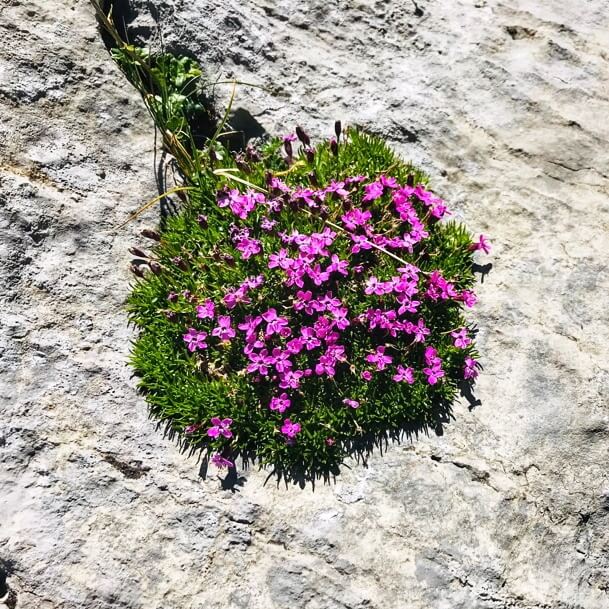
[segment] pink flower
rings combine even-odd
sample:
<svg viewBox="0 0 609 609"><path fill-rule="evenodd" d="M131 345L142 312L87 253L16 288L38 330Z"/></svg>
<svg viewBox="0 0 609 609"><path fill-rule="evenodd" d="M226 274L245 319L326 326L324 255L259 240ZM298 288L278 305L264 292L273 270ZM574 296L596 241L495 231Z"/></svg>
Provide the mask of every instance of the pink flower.
<svg viewBox="0 0 609 609"><path fill-rule="evenodd" d="M242 258L245 260L249 259L252 256L260 253L262 249L260 241L247 237L243 237L237 241L235 246L241 253Z"/></svg>
<svg viewBox="0 0 609 609"><path fill-rule="evenodd" d="M293 423L290 419L286 419L283 424L281 429L281 433L284 434L287 438L292 439L301 431L301 425L298 423Z"/></svg>
<svg viewBox="0 0 609 609"><path fill-rule="evenodd" d="M367 362L371 363L376 364L377 370L381 371L385 369L387 365L393 361L393 357L385 355L386 346L380 346L376 348L375 353L369 355L365 358Z"/></svg>
<svg viewBox="0 0 609 609"><path fill-rule="evenodd" d="M469 248L471 251L482 250L485 254L489 254L491 250L491 246L486 237L481 234L479 238L478 242L474 242Z"/></svg>
<svg viewBox="0 0 609 609"><path fill-rule="evenodd" d="M356 400L346 398L342 400L344 404L354 409L356 409L360 406L360 402Z"/></svg>
<svg viewBox="0 0 609 609"><path fill-rule="evenodd" d="M468 356L465 360L465 365L463 373L464 379L473 379L478 376L478 372L477 368L479 363L474 359Z"/></svg>
<svg viewBox="0 0 609 609"><path fill-rule="evenodd" d="M334 438L330 437L329 437L325 439L325 441L326 445L331 447L332 446L336 443L335 442Z"/></svg>
<svg viewBox="0 0 609 609"><path fill-rule="evenodd" d="M451 337L455 338L454 342L454 346L458 348L465 348L470 345L472 341L467 335L467 328L461 328L460 330L451 332Z"/></svg>
<svg viewBox="0 0 609 609"><path fill-rule="evenodd" d="M360 226L365 225L372 217L371 212L367 210L363 211L357 208L353 208L341 217L342 222L348 230L356 230Z"/></svg>
<svg viewBox="0 0 609 609"><path fill-rule="evenodd" d="M477 297L472 291L464 290L461 293L461 299L464 303L466 307L471 308L477 303Z"/></svg>
<svg viewBox="0 0 609 609"><path fill-rule="evenodd" d="M384 188L391 188L389 189L398 188L399 185L395 177L388 177L384 175L381 175L379 179L379 180L381 184Z"/></svg>
<svg viewBox="0 0 609 609"><path fill-rule="evenodd" d="M199 423L193 423L195 424L188 425L183 431L187 434L192 434L196 432L201 426L201 424Z"/></svg>
<svg viewBox="0 0 609 609"><path fill-rule="evenodd" d="M282 414L285 410L289 408L291 404L291 400L289 399L288 394L284 392L285 393L281 393L279 397L274 397L270 399L269 408L272 410L277 411Z"/></svg>
<svg viewBox="0 0 609 609"><path fill-rule="evenodd" d="M414 372L413 368L409 367L404 367L398 364L397 369L397 373L393 376L393 380L397 382L406 382L409 384L413 384L415 381L414 376Z"/></svg>
<svg viewBox="0 0 609 609"><path fill-rule="evenodd" d="M372 374L370 371L366 370L365 370L361 372L361 378L364 380L368 382L369 381L372 379Z"/></svg>
<svg viewBox="0 0 609 609"><path fill-rule="evenodd" d="M201 305L197 306L196 311L197 309L197 317L203 319L208 318L213 319L215 312L215 307L214 302L208 299Z"/></svg>
<svg viewBox="0 0 609 609"><path fill-rule="evenodd" d="M219 417L212 417L211 420L212 426L207 430L207 434L209 437L216 438L220 436L220 435L226 438L230 438L234 435L230 429L233 420L229 418L220 419Z"/></svg>
<svg viewBox="0 0 609 609"><path fill-rule="evenodd" d="M189 351L193 352L200 349L206 349L208 346L206 342L207 333L203 331L199 331L194 328L189 328L188 332L183 335L183 339L186 344Z"/></svg>
<svg viewBox="0 0 609 609"><path fill-rule="evenodd" d="M231 319L229 315L224 316L220 315L217 320L218 324L219 325L212 330L212 335L218 337L222 341L228 341L235 337L236 333L231 324Z"/></svg>
<svg viewBox="0 0 609 609"><path fill-rule="evenodd" d="M424 368L423 371L426 376L427 376L427 380L430 385L435 385L441 377L444 377L445 375L444 371L439 367L434 367L432 368Z"/></svg>
<svg viewBox="0 0 609 609"><path fill-rule="evenodd" d="M291 142L296 141L297 137L296 134L291 133L283 136L282 135L282 140L284 143L287 142Z"/></svg>
<svg viewBox="0 0 609 609"><path fill-rule="evenodd" d="M221 469L234 467L234 463L231 461L223 457L219 454L212 455L211 461L215 466Z"/></svg>
<svg viewBox="0 0 609 609"><path fill-rule="evenodd" d="M266 312L262 314L262 319L268 323L265 330L265 335L268 337L274 334L279 334L282 336L289 336L291 333L288 320L284 317L277 316L277 311L273 308L269 308Z"/></svg>
<svg viewBox="0 0 609 609"><path fill-rule="evenodd" d="M412 325L412 330L415 335L414 342L425 342L426 336L430 336L430 331L425 325L424 319L420 318L417 323L417 326Z"/></svg>
<svg viewBox="0 0 609 609"><path fill-rule="evenodd" d="M290 257L289 258L288 252L285 248L281 248L278 253L271 253L269 256L268 268L272 269L278 267L284 270L290 269L295 261Z"/></svg>
<svg viewBox="0 0 609 609"><path fill-rule="evenodd" d="M364 202L376 200L382 196L384 191L383 185L379 182L373 182L365 186L365 194L362 199Z"/></svg>

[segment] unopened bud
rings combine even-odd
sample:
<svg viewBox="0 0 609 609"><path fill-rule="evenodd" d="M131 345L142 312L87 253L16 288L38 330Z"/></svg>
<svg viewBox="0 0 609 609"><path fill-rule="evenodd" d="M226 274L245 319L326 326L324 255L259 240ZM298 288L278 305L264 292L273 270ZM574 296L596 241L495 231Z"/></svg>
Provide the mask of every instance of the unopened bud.
<svg viewBox="0 0 609 609"><path fill-rule="evenodd" d="M315 152L313 148L307 147L305 151L307 158L307 159L309 163L313 163L314 159L314 156Z"/></svg>
<svg viewBox="0 0 609 609"><path fill-rule="evenodd" d="M292 159L293 155L293 150L292 145L290 141L286 140L284 143L284 148L288 159Z"/></svg>
<svg viewBox="0 0 609 609"><path fill-rule="evenodd" d="M144 272L140 265L132 264L130 267L131 271L137 276L141 278L145 276Z"/></svg>
<svg viewBox="0 0 609 609"><path fill-rule="evenodd" d="M172 322L176 321L177 317L176 313L172 311L168 310L166 310L165 313L166 318L170 321Z"/></svg>
<svg viewBox="0 0 609 609"><path fill-rule="evenodd" d="M407 184L409 187L413 187L414 185L414 176L413 174L409 174L407 178Z"/></svg>
<svg viewBox="0 0 609 609"><path fill-rule="evenodd" d="M259 162L261 159L260 153L258 151L252 144L248 144L246 148L245 154L247 159L250 161L255 162Z"/></svg>
<svg viewBox="0 0 609 609"><path fill-rule="evenodd" d="M197 218L198 225L202 228L207 228L208 224L208 220L207 216L203 214L199 214Z"/></svg>
<svg viewBox="0 0 609 609"><path fill-rule="evenodd" d="M342 125L340 120L336 120L338 121L335 121L334 128L337 140L338 138L339 140L342 130Z"/></svg>
<svg viewBox="0 0 609 609"><path fill-rule="evenodd" d="M309 173L308 176L310 182L313 186L318 187L319 185L317 178L317 177L314 171L313 171Z"/></svg>
<svg viewBox="0 0 609 609"><path fill-rule="evenodd" d="M172 262L178 267L183 270L187 270L188 266L186 262L184 261L182 257L178 256L175 256L177 257L172 258Z"/></svg>
<svg viewBox="0 0 609 609"><path fill-rule="evenodd" d="M133 256L146 259L148 256L144 251L137 247L132 247L128 250Z"/></svg>
<svg viewBox="0 0 609 609"><path fill-rule="evenodd" d="M331 138L330 143L330 148L333 155L336 156L338 155L338 143L336 139L335 138Z"/></svg>
<svg viewBox="0 0 609 609"><path fill-rule="evenodd" d="M233 256L229 254L223 254L222 256L222 260L230 267L235 267L235 260Z"/></svg>
<svg viewBox="0 0 609 609"><path fill-rule="evenodd" d="M299 139L305 146L309 146L310 144L310 139L308 135L306 133L300 126L296 126L296 134Z"/></svg>
<svg viewBox="0 0 609 609"><path fill-rule="evenodd" d="M154 261L149 261L148 265L150 269L155 275L159 275L162 271L162 269L161 265Z"/></svg>
<svg viewBox="0 0 609 609"><path fill-rule="evenodd" d="M156 241L160 241L160 235L156 230L148 229L143 229L141 233L143 237Z"/></svg>

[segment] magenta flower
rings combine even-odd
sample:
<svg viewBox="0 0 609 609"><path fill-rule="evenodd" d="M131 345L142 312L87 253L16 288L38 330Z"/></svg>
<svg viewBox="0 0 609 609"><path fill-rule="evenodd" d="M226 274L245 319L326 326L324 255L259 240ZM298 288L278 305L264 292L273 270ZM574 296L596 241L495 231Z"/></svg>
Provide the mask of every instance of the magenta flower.
<svg viewBox="0 0 609 609"><path fill-rule="evenodd" d="M288 251L284 248L282 248L276 253L271 253L269 256L268 268L272 269L278 267L284 270L286 270L292 267L295 261L288 255Z"/></svg>
<svg viewBox="0 0 609 609"><path fill-rule="evenodd" d="M360 226L364 226L372 217L371 212L367 210L363 211L357 208L353 208L341 217L342 222L348 230L356 230Z"/></svg>
<svg viewBox="0 0 609 609"><path fill-rule="evenodd" d="M305 376L305 372L301 370L289 370L284 373L279 375L279 387L283 389L298 389L300 386L300 382L303 376Z"/></svg>
<svg viewBox="0 0 609 609"><path fill-rule="evenodd" d="M326 272L329 273L335 272L340 274L344 276L348 276L349 261L345 260L341 260L336 254L332 254L331 258L331 262L326 269Z"/></svg>
<svg viewBox="0 0 609 609"><path fill-rule="evenodd" d="M218 326L212 330L212 335L218 337L222 341L228 341L235 337L236 333L231 324L231 319L229 315L222 316L222 315L217 318Z"/></svg>
<svg viewBox="0 0 609 609"><path fill-rule="evenodd" d="M467 347L473 341L468 337L466 328L461 328L460 330L451 332L451 337L455 338L454 342L454 346L462 349Z"/></svg>
<svg viewBox="0 0 609 609"><path fill-rule="evenodd" d="M284 143L287 142L291 142L296 141L297 137L296 134L291 133L282 136L282 140Z"/></svg>
<svg viewBox="0 0 609 609"><path fill-rule="evenodd" d="M332 180L329 186L326 187L325 192L328 193L333 193L340 197L348 197L349 193L344 187L346 182L339 182Z"/></svg>
<svg viewBox="0 0 609 609"><path fill-rule="evenodd" d="M464 290L461 293L461 298L463 301L466 307L471 308L475 305L477 301L477 297L476 296L472 291Z"/></svg>
<svg viewBox="0 0 609 609"><path fill-rule="evenodd" d="M368 382L369 381L372 379L372 374L370 371L366 370L365 370L361 372L361 378L364 380Z"/></svg>
<svg viewBox="0 0 609 609"><path fill-rule="evenodd" d="M310 327L303 327L301 330L301 337L304 347L309 351L321 345L321 341L317 337L314 328Z"/></svg>
<svg viewBox="0 0 609 609"><path fill-rule="evenodd" d="M375 353L367 355L365 359L368 363L376 364L377 370L381 371L385 369L387 365L393 361L393 357L385 355L386 346L380 346L376 348Z"/></svg>
<svg viewBox="0 0 609 609"><path fill-rule="evenodd" d="M183 431L187 434L192 434L196 432L201 426L201 424L199 423L193 423L195 424L188 425Z"/></svg>
<svg viewBox="0 0 609 609"><path fill-rule="evenodd" d="M428 368L428 367L423 369L424 374L427 376L427 380L430 385L435 385L439 379L445 376L444 371L439 367Z"/></svg>
<svg viewBox="0 0 609 609"><path fill-rule="evenodd" d="M262 314L262 319L268 323L265 330L265 335L268 337L274 334L279 334L282 336L289 336L291 333L288 320L284 317L277 316L277 311L273 308L269 308L266 312Z"/></svg>
<svg viewBox="0 0 609 609"><path fill-rule="evenodd" d="M247 355L250 361L246 369L250 374L258 373L263 376L267 376L269 371L269 366L274 362L273 358L269 355L267 350L264 349L259 353L252 352Z"/></svg>
<svg viewBox="0 0 609 609"><path fill-rule="evenodd" d="M217 467L221 469L234 467L234 463L231 461L223 457L219 454L214 454L211 458L211 463Z"/></svg>
<svg viewBox="0 0 609 609"><path fill-rule="evenodd" d="M242 258L246 260L262 251L261 243L258 240L247 237L243 237L237 241L235 247L240 251Z"/></svg>
<svg viewBox="0 0 609 609"><path fill-rule="evenodd" d="M283 424L281 429L281 433L285 435L289 439L294 439L301 430L301 425L298 423L293 423L290 419L286 419Z"/></svg>
<svg viewBox="0 0 609 609"><path fill-rule="evenodd" d="M188 332L183 335L183 339L186 344L189 351L193 352L199 350L206 349L208 346L206 342L207 333L203 331L199 331L194 328L189 328Z"/></svg>
<svg viewBox="0 0 609 609"><path fill-rule="evenodd" d="M491 245L485 236L481 234L479 238L478 242L474 242L470 247L470 251L482 250L485 254L489 254L491 250Z"/></svg>
<svg viewBox="0 0 609 609"><path fill-rule="evenodd" d="M424 321L421 317L418 321L416 326L413 325L412 330L415 335L414 342L425 342L427 336L429 336L431 332L425 325Z"/></svg>
<svg viewBox="0 0 609 609"><path fill-rule="evenodd" d="M360 402L356 400L346 398L342 400L344 404L354 409L356 409L360 406Z"/></svg>
<svg viewBox="0 0 609 609"><path fill-rule="evenodd" d="M415 381L413 368L409 367L404 367L398 364L397 369L397 373L392 377L394 381L399 382L406 382L409 384L413 384Z"/></svg>
<svg viewBox="0 0 609 609"><path fill-rule="evenodd" d="M274 411L277 411L281 414L290 407L291 401L288 396L286 392L280 394L280 396L271 398L269 405L269 408Z"/></svg>
<svg viewBox="0 0 609 609"><path fill-rule="evenodd" d="M379 182L373 182L365 186L365 196L361 199L365 202L376 200L382 196L384 191L383 185Z"/></svg>
<svg viewBox="0 0 609 609"><path fill-rule="evenodd" d="M211 420L212 426L207 430L207 434L209 437L216 438L220 436L227 438L230 438L234 435L230 429L233 420L229 418L220 419L219 417L212 417Z"/></svg>
<svg viewBox="0 0 609 609"><path fill-rule="evenodd" d="M201 305L197 306L196 310L197 312L197 317L203 319L208 318L213 319L215 314L215 307L214 302L208 299Z"/></svg>
<svg viewBox="0 0 609 609"><path fill-rule="evenodd" d="M464 379L473 379L478 376L478 372L477 368L479 363L474 359L468 356L465 360L465 365L464 369L463 374Z"/></svg>
<svg viewBox="0 0 609 609"><path fill-rule="evenodd" d="M395 177L388 177L384 175L381 175L379 179L380 182L383 187L391 189L398 188L398 183Z"/></svg>

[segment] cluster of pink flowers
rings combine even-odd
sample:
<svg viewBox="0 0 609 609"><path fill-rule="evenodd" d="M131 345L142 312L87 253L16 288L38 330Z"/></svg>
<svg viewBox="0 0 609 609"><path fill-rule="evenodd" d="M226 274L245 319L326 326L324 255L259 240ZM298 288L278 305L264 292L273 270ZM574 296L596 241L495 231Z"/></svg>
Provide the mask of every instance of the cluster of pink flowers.
<svg viewBox="0 0 609 609"><path fill-rule="evenodd" d="M403 263L388 280L365 274L366 267L357 254L375 249L379 252L404 249L412 254L416 245L428 237L428 224L450 214L444 202L420 186L402 186L392 177L382 175L368 183L362 175L332 182L322 189L300 187L292 189L276 176L268 179L269 194L225 189L218 194L218 205L229 210L242 223L247 220L251 226L231 225L228 237L243 260L255 259L261 273L228 290L220 300L207 299L196 306L196 317L209 323L209 333L192 327L182 336L188 350L194 352L208 349L210 339L217 339L217 344L240 340L246 362L245 371L254 383L270 383L274 393L268 404L269 410L282 415L295 405L301 385L312 377L333 379L341 365L368 382L377 374L387 374L396 383L414 384L417 370L401 361L401 356L416 344L425 345L423 375L429 385L437 385L445 375L437 349L427 343L431 331L419 310L424 301L458 301L470 308L477 301L472 291L458 289L437 270L426 274L413 264ZM344 211L333 224L310 234L278 230L279 222L274 216L287 206L291 209L305 208L310 213L327 212L325 205L330 199L344 201ZM403 229L400 235L389 236L375 229L371 203L387 194L392 204L387 208ZM279 306L256 311L257 300L251 293L272 279L286 287L290 300ZM344 330L355 325L366 329L374 345L361 361L350 361L350 347L341 341ZM375 300L375 305L355 313L338 297L336 288L347 277L355 287L361 284L361 301ZM231 419L214 417L207 433L211 438L232 438ZM279 430L289 444L295 442L302 426L292 418L284 419ZM466 349L472 342L465 327L451 332L455 349ZM464 379L473 379L477 374L477 362L468 356L465 360ZM255 237L259 230L279 240L280 246L266 252L267 243ZM341 401L352 410L360 407L360 401L348 396ZM489 244L482 235L473 248L488 252ZM405 334L404 349L397 348L391 340ZM231 462L217 454L213 460L219 467ZM292 139L284 139L287 150ZM355 205L359 194L360 206Z"/></svg>

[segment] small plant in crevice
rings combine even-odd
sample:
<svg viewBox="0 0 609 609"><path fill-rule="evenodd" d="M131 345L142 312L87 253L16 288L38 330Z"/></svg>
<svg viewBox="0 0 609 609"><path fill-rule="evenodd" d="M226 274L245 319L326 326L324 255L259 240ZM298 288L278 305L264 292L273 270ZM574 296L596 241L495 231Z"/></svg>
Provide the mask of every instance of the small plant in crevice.
<svg viewBox="0 0 609 609"><path fill-rule="evenodd" d="M187 195L179 213L166 218L161 231L145 230L152 247L131 250L144 263L133 268L138 276L128 303L130 318L138 329L131 360L152 415L218 467L233 467L239 460L272 467L277 476L312 479L337 474L348 455L364 455L382 442L439 426L448 421L459 390L472 385L479 371L474 329L464 312L475 304L473 263L476 250L490 251L484 235L474 241L463 225L452 220L447 204L430 190L425 174L399 158L381 139L335 123L335 135L314 145L303 128L233 155L222 140L227 115L203 147L185 145L180 167ZM151 111L159 128L192 143L188 107L194 91L176 100L175 115ZM176 74L197 77L198 67L180 59L155 58L156 80L180 88ZM138 51L115 53L128 76Z"/></svg>

